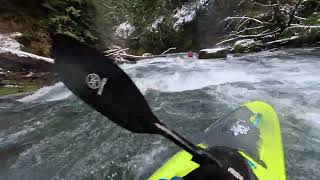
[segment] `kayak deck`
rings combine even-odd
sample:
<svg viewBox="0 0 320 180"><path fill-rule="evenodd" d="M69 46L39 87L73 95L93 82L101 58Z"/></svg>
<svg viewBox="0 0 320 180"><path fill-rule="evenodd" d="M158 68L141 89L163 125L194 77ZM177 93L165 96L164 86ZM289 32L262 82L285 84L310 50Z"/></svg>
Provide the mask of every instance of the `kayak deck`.
<svg viewBox="0 0 320 180"><path fill-rule="evenodd" d="M286 180L285 168L285 164L283 152L280 126L278 117L273 107L266 103L261 101L253 101L245 104L215 122L205 131L206 135L205 139L201 142L200 146L203 148L217 146L224 146L236 149L248 161L248 165L260 180ZM149 178L149 180L170 179L177 177L184 177L200 166L196 163L191 161L192 155L183 150L176 154L170 159Z"/></svg>

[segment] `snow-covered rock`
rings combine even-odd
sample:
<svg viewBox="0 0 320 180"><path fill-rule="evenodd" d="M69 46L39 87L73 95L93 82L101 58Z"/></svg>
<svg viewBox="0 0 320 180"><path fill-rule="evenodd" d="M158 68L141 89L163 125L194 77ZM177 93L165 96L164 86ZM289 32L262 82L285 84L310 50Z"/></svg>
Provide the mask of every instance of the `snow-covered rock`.
<svg viewBox="0 0 320 180"><path fill-rule="evenodd" d="M255 41L256 40L250 39L242 39L244 40L239 40L235 42L234 47L234 49L235 53L239 53L250 52L254 51L256 49L256 45L257 45Z"/></svg>
<svg viewBox="0 0 320 180"><path fill-rule="evenodd" d="M252 45L256 42L252 39L242 39L244 40L239 40L233 45L238 46L242 46L247 47Z"/></svg>
<svg viewBox="0 0 320 180"><path fill-rule="evenodd" d="M195 9L191 9L187 6L185 5L180 9L178 9L176 13L173 17L177 19L177 20L174 24L174 29L178 31L183 24L184 26L184 24L193 20L196 14L196 10Z"/></svg>
<svg viewBox="0 0 320 180"><path fill-rule="evenodd" d="M171 16L160 15L157 17L155 17L155 20L149 24L146 28L149 32L157 32L159 26L164 22L166 18L170 18L170 22L173 22L173 28L177 31L179 31L183 25L194 20L195 17L198 10L206 8L210 1L213 1L211 0L194 0L194 2L184 4L179 8L175 9L172 13ZM130 21L127 21L122 23L114 28L114 33L116 37L120 37L126 39L137 29Z"/></svg>
<svg viewBox="0 0 320 180"><path fill-rule="evenodd" d="M23 34L19 33L13 33L11 34L0 34L0 48L6 48L14 50L21 50L22 45L17 41L13 38L21 36Z"/></svg>
<svg viewBox="0 0 320 180"><path fill-rule="evenodd" d="M154 55L151 53L145 53L141 56L146 57L150 57Z"/></svg>
<svg viewBox="0 0 320 180"><path fill-rule="evenodd" d="M174 14L173 17L174 19L175 17L176 21L173 26L173 28L177 31L185 24L192 21L195 17L196 16L196 12L200 9L202 9L206 7L210 1L211 0L197 0L196 2L183 5L180 9L176 9Z"/></svg>
<svg viewBox="0 0 320 180"><path fill-rule="evenodd" d="M5 70L1 68L0 69L0 77L4 77L8 75L7 74Z"/></svg>
<svg viewBox="0 0 320 180"><path fill-rule="evenodd" d="M154 32L152 31L156 31L156 30L163 21L165 17L166 16L161 16L158 18L147 28L148 30Z"/></svg>
<svg viewBox="0 0 320 180"><path fill-rule="evenodd" d="M227 56L228 48L214 48L212 49L204 49L200 51L199 50L198 57L200 59L209 59L222 58L226 58Z"/></svg>
<svg viewBox="0 0 320 180"><path fill-rule="evenodd" d="M8 68L19 69L23 68L23 65L26 65L32 67L34 66L37 67L47 66L49 64L53 64L54 60L49 58L39 56L29 53L21 51L22 46L19 42L14 39L15 38L22 36L22 34L20 33L14 33L8 34L10 33L6 34L0 34L0 65L4 68Z"/></svg>

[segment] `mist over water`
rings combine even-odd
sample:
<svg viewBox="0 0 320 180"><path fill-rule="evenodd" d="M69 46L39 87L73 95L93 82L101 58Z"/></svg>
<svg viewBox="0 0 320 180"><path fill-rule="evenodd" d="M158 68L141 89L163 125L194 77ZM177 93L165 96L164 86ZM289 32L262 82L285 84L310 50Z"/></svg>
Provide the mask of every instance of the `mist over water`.
<svg viewBox="0 0 320 180"><path fill-rule="evenodd" d="M135 64L126 64L121 66L133 79L148 101L152 109L159 119L195 143L199 143L204 134L204 130L219 117L242 104L252 100L263 100L273 105L278 112L281 124L288 179L297 180L309 179L316 180L320 178L320 67L320 49L288 49L288 50L250 54L239 57L228 57L228 61L200 61L182 56L171 56L167 58L159 58L142 61ZM76 98L61 82L53 86L41 89L34 94L26 97L16 102L6 103L0 103L0 179L18 180L39 180L46 179L59 180L66 179L70 180L87 179L145 179L180 148L160 136L140 134L133 134L117 126Z"/></svg>

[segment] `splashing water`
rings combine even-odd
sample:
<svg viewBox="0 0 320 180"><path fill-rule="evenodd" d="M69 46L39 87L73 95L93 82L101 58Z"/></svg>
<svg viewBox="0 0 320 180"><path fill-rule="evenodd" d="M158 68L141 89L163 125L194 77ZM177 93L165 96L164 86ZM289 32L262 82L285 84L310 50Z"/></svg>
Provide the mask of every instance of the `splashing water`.
<svg viewBox="0 0 320 180"><path fill-rule="evenodd" d="M247 101L256 100L263 100L273 105L278 112L280 117L286 161L288 179L296 180L309 179L315 180L320 178L320 119L320 49L288 49L288 50L250 54L239 57L228 57L227 61L199 61L195 59L179 56L152 59L139 62L135 64L126 64L121 66L133 79L147 99L155 114L168 125L196 143L203 137L203 131L218 117ZM53 86L41 89L35 93L0 109L0 179L18 180L65 179L145 179L154 171L179 148L162 137L151 135L133 134L119 127L80 101L65 88L61 82Z"/></svg>
<svg viewBox="0 0 320 180"><path fill-rule="evenodd" d="M52 101L56 101L60 100L65 99L71 96L72 94L71 92L67 90L67 89L62 82L55 84L54 86L46 87L42 88L33 94L18 100L19 101L24 103L33 102L37 102Z"/></svg>

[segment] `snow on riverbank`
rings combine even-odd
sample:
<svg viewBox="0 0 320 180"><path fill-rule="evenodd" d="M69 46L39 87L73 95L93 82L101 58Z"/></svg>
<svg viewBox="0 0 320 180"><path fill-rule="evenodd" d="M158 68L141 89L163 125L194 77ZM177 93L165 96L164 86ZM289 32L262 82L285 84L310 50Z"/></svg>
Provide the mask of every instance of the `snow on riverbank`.
<svg viewBox="0 0 320 180"><path fill-rule="evenodd" d="M22 46L19 42L14 39L14 37L21 36L21 33L14 33L10 34L0 34L0 51L3 47L4 48L20 51Z"/></svg>
<svg viewBox="0 0 320 180"><path fill-rule="evenodd" d="M184 4L181 8L179 8L175 9L172 13L170 17L169 15L168 17L173 19L173 28L177 31L185 24L192 21L195 17L198 10L203 9L207 7L211 0L197 0L193 2ZM124 38L126 39L127 38L137 29L130 21L126 21L115 27L115 35L118 37ZM167 17L162 15L157 17L156 17L154 21L147 27L147 30L151 32L156 31L157 31L157 29L163 22Z"/></svg>
<svg viewBox="0 0 320 180"><path fill-rule="evenodd" d="M183 5L180 9L176 9L175 12L176 12L173 16L176 20L176 22L174 24L174 29L178 31L183 25L187 23L192 21L195 17L196 16L196 12L201 9L206 7L210 1L211 0L197 0L196 2L188 4Z"/></svg>
<svg viewBox="0 0 320 180"><path fill-rule="evenodd" d="M25 52L24 51L16 50L8 48L0 48L0 56L1 58L1 54L5 54L11 56L16 56L18 58L29 58L35 60L46 61L44 62L52 63L53 65L54 61L53 59L40 56Z"/></svg>
<svg viewBox="0 0 320 180"><path fill-rule="evenodd" d="M115 35L119 37L126 38L128 38L136 29L129 21L125 21L127 22L122 23L118 26L116 27L115 31Z"/></svg>
<svg viewBox="0 0 320 180"><path fill-rule="evenodd" d="M0 34L0 57L5 57L10 59L14 59L18 61L25 61L21 59L27 58L29 62L29 60L44 61L50 63L54 63L54 61L53 59L44 57L21 51L22 45L16 40L14 38L23 35L20 33L12 33L10 34Z"/></svg>

